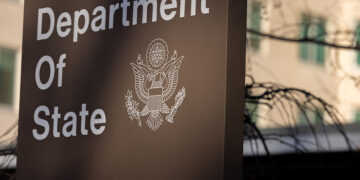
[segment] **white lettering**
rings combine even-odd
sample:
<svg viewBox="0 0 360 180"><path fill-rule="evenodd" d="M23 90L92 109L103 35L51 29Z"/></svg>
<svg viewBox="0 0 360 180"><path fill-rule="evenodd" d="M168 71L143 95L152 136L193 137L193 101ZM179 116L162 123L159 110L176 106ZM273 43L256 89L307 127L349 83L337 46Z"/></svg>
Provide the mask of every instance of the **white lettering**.
<svg viewBox="0 0 360 180"><path fill-rule="evenodd" d="M180 5L180 16L181 18L185 17L185 0L181 0Z"/></svg>
<svg viewBox="0 0 360 180"><path fill-rule="evenodd" d="M48 89L52 83L54 78L55 70L53 59L49 56L44 56L38 61L35 72L35 77L36 83L39 89L44 90ZM48 63L50 67L50 73L48 81L46 83L42 83L40 77L40 72L42 65L44 62Z"/></svg>
<svg viewBox="0 0 360 180"><path fill-rule="evenodd" d="M65 114L64 119L66 121L70 118L71 118L71 121L69 121L65 123L62 129L62 134L63 132L64 137L68 137L75 136L77 135L76 131L77 123L77 118L75 113L73 112L69 112ZM69 132L68 129L70 126L71 128L71 129Z"/></svg>
<svg viewBox="0 0 360 180"><path fill-rule="evenodd" d="M48 136L49 132L49 123L45 120L41 118L39 118L39 114L40 112L44 112L47 117L50 114L49 109L45 106L40 106L35 110L34 115L34 120L36 124L43 127L44 128L44 132L43 133L39 133L37 129L33 129L32 131L33 137L37 140L43 140Z"/></svg>
<svg viewBox="0 0 360 180"><path fill-rule="evenodd" d="M147 18L148 14L147 12L149 4L153 5L152 6L152 22L156 22L157 20L157 1L155 0L135 0L133 6L133 25L135 25L137 24L138 10L139 6L142 6L143 11L142 12L142 22L143 24L147 23Z"/></svg>
<svg viewBox="0 0 360 180"><path fill-rule="evenodd" d="M52 9L48 7L38 9L37 40L41 40L48 39L52 34L56 24L56 29L58 37L65 38L73 31L72 42L79 42L79 36L85 34L90 28L92 32L97 32L106 30L106 28L113 29L116 24L116 16L119 15L120 24L124 27L138 24L139 15L141 15L141 23L143 24L148 23L148 19L151 14L151 22L157 22L159 13L163 20L168 21L174 19L178 12L180 18L184 18L186 16L186 12L189 12L190 16L195 16L197 13L197 5L200 5L202 14L210 14L210 8L208 7L207 0L131 0L122 0L121 3L110 4L109 7L101 6L94 7L90 17L88 10L84 9L74 12L72 18L70 13L66 12L62 12L57 18ZM44 18L49 17L51 23L45 23ZM44 24L48 24L49 28L43 28ZM186 11L186 7L190 7L190 10ZM148 13L150 6L152 12ZM129 15L129 10L133 14ZM191 3L188 5L185 3ZM109 18L108 22L106 18Z"/></svg>
<svg viewBox="0 0 360 180"><path fill-rule="evenodd" d="M196 0L191 0L191 16L195 16L196 14Z"/></svg>
<svg viewBox="0 0 360 180"><path fill-rule="evenodd" d="M91 116L90 123L91 130L93 134L98 135L102 134L104 132L105 128L105 126L103 125L98 128L96 128L96 125L101 124L107 123L106 122L106 117L104 111L101 109L96 109L92 114ZM98 119L97 116L100 116Z"/></svg>
<svg viewBox="0 0 360 180"><path fill-rule="evenodd" d="M172 9L177 8L177 5L176 0L171 0L171 4L165 4L166 2L167 1L163 0L161 3L160 13L163 19L167 21L168 21L174 18L176 14L176 11L174 10L169 13L170 14L166 14L166 12L164 11Z"/></svg>
<svg viewBox="0 0 360 180"><path fill-rule="evenodd" d="M54 13L52 9L48 7L46 8L42 8L38 10L38 18L37 35L37 40L41 40L48 39L52 33L54 29L55 19ZM42 28L43 20L43 15L47 13L50 19L50 26L47 32L46 33L42 33L43 26Z"/></svg>
<svg viewBox="0 0 360 180"><path fill-rule="evenodd" d="M66 63L64 63L64 59L66 59L66 54L62 54L60 57L59 61L57 65L58 73L58 87L62 87L63 68L67 67L66 66Z"/></svg>
<svg viewBox="0 0 360 180"><path fill-rule="evenodd" d="M110 5L110 9L109 20L109 29L113 29L114 25L114 16L116 11L119 10L119 3L114 4L116 5Z"/></svg>
<svg viewBox="0 0 360 180"><path fill-rule="evenodd" d="M54 107L54 113L52 114L53 124L53 135L55 138L59 138L60 136L60 132L58 130L58 121L61 116L59 113L58 108L59 107Z"/></svg>
<svg viewBox="0 0 360 180"><path fill-rule="evenodd" d="M106 117L105 112L101 109L97 109L92 112L90 119L85 119L89 112L86 108L86 104L82 104L82 108L79 114L79 119L75 112L67 112L63 118L63 121L61 121L61 114L58 106L55 106L52 114L50 114L49 107L42 105L37 108L34 113L34 120L35 124L43 128L43 130L38 127L33 129L32 130L33 137L37 140L41 141L47 138L52 127L52 135L55 138L59 138L62 136L68 138L77 136L77 125L78 121L76 120L81 119L80 124L81 127L80 132L81 135L88 135L88 130L84 127L86 127L86 121L89 121L89 123L92 134L96 135L100 135L104 132L106 128L105 123L106 125ZM44 119L40 118L39 115L40 113L44 113L45 116ZM52 126L51 126L49 122L46 118L49 119L50 116L52 120Z"/></svg>
<svg viewBox="0 0 360 180"><path fill-rule="evenodd" d="M60 37L65 37L70 33L71 29L72 28L66 28L65 31L62 31L62 28L65 27L71 26L71 18L69 13L65 12L61 14L60 15L57 22L57 32ZM66 21L63 21L64 20Z"/></svg>
<svg viewBox="0 0 360 180"><path fill-rule="evenodd" d="M99 6L95 8L92 14L93 15L99 14L97 13L100 12L100 15L99 15L92 20L91 27L94 32L97 32L101 30L105 30L106 28L105 23L106 25L106 10L103 6ZM97 22L100 21L100 25L97 25Z"/></svg>
<svg viewBox="0 0 360 180"><path fill-rule="evenodd" d="M121 3L122 13L123 11L122 16L122 25L125 26L125 27L130 25L130 22L127 17L127 11L129 6L131 5L129 1L127 0L125 0Z"/></svg>
<svg viewBox="0 0 360 180"><path fill-rule="evenodd" d="M79 114L81 118L81 134L83 135L87 135L88 133L88 131L85 126L86 124L85 125L86 116L89 115L89 111L86 110L86 104L82 104L82 109L80 113Z"/></svg>
<svg viewBox="0 0 360 180"><path fill-rule="evenodd" d="M207 7L206 6L206 0L201 0L201 10L203 14L209 14L210 9Z"/></svg>
<svg viewBox="0 0 360 180"><path fill-rule="evenodd" d="M75 11L74 16L75 21L74 22L73 42L77 42L78 40L78 35L82 35L83 34L87 31L89 24L89 14L87 10L83 9L79 11ZM82 16L84 20L84 23L83 27L80 28L79 25L79 21Z"/></svg>

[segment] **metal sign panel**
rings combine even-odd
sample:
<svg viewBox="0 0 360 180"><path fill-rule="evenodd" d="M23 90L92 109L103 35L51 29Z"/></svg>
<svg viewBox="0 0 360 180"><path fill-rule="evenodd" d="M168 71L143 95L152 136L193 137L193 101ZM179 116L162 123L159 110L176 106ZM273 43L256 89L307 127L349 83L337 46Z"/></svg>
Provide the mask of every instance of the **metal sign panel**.
<svg viewBox="0 0 360 180"><path fill-rule="evenodd" d="M242 129L244 96L246 1L230 0L142 0L136 1L121 0L69 1L32 0L25 2L20 116L18 150L18 179L208 179L227 179L234 176L241 180L242 162Z"/></svg>

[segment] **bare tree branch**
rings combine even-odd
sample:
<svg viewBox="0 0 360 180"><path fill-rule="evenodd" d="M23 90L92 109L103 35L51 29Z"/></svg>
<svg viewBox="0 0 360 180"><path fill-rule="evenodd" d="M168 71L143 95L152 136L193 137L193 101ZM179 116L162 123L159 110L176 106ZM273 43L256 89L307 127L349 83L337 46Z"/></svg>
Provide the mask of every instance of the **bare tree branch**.
<svg viewBox="0 0 360 180"><path fill-rule="evenodd" d="M307 38L309 37L301 38L291 38L280 36L275 35L262 32L251 29L247 29L247 32L251 34L259 35L260 36L277 40L285 41L290 42L295 42L300 43L304 42L313 43L330 47L335 48L341 49L360 50L360 47L358 46L346 46L333 43L331 43L315 39L316 38Z"/></svg>

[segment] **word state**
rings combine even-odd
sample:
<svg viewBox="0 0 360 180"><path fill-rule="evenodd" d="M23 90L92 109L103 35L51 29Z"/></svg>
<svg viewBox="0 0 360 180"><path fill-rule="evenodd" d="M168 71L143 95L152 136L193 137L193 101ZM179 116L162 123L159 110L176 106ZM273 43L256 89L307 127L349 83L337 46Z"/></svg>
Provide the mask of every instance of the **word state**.
<svg viewBox="0 0 360 180"><path fill-rule="evenodd" d="M82 104L82 110L78 113L79 119L75 112L67 112L62 118L59 112L59 107L55 106L52 115L48 107L44 105L38 107L35 111L34 115L34 119L35 123L44 129L40 133L38 129L33 129L32 131L33 135L36 140L43 140L47 138L50 132L51 127L49 121L40 117L40 115L44 115L47 117L51 117L52 121L52 133L53 137L57 138L61 137L61 133L64 137L68 137L77 136L79 133L77 132L78 120L80 119L80 135L88 135L88 130L86 127L86 118L89 114L89 112L86 108L86 104ZM91 132L95 135L99 135L103 133L105 129L106 117L104 111L101 109L97 109L92 112L90 119L90 128ZM59 129L59 119L64 119L64 125Z"/></svg>

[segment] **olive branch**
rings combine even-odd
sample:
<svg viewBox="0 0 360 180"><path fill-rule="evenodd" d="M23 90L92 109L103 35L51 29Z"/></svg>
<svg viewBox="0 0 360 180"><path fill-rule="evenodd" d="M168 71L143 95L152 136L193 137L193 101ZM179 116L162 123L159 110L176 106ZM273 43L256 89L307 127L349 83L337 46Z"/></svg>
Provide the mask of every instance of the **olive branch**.
<svg viewBox="0 0 360 180"><path fill-rule="evenodd" d="M139 126L141 126L141 121L139 111L138 109L139 103L134 100L132 95L132 91L128 90L127 95L126 93L125 98L126 100L125 105L127 109L127 111L131 120L137 119Z"/></svg>

